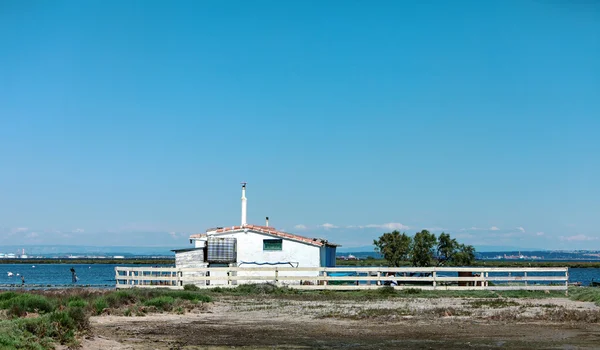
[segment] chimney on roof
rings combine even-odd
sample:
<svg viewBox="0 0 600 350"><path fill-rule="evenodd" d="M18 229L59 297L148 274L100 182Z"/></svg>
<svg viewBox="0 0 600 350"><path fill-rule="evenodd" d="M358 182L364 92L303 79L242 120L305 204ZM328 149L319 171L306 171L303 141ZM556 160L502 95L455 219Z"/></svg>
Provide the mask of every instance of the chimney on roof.
<svg viewBox="0 0 600 350"><path fill-rule="evenodd" d="M247 225L247 199L245 193L246 195L246 182L242 182L242 195L241 202L242 206L241 219L241 226L243 227Z"/></svg>
<svg viewBox="0 0 600 350"><path fill-rule="evenodd" d="M266 217L266 227L269 227L269 217Z"/></svg>

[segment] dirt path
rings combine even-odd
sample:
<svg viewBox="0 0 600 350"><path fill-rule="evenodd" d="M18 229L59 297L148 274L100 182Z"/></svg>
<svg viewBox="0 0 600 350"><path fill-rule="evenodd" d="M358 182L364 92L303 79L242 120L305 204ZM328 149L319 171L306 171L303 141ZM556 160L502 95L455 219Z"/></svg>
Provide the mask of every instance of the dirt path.
<svg viewBox="0 0 600 350"><path fill-rule="evenodd" d="M209 349L240 348L249 349L296 348L419 349L509 348L514 349L595 349L600 343L600 324L586 322L586 317L594 317L600 312L594 304L570 301L566 299L516 300L506 303L488 300L458 299L407 299L365 302L325 301L300 301L273 299L230 298L211 304L207 312L180 315L162 314L138 317L105 316L93 317L91 321L95 338L83 341L83 349L135 350L150 349ZM543 319L551 309L554 318L562 317L561 322Z"/></svg>

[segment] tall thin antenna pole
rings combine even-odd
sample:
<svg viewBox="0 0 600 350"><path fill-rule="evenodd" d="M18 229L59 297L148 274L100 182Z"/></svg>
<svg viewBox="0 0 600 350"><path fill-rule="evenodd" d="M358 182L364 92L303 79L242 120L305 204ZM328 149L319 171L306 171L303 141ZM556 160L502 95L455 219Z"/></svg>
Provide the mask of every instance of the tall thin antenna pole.
<svg viewBox="0 0 600 350"><path fill-rule="evenodd" d="M242 227L247 225L247 207L246 188L246 182L242 182L242 195L241 202L242 206L241 217L241 225Z"/></svg>

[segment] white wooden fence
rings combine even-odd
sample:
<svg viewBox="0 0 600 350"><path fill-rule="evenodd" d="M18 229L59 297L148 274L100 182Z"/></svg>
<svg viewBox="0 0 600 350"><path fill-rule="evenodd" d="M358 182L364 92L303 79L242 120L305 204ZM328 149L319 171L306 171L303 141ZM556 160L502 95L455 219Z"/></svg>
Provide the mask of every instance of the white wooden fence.
<svg viewBox="0 0 600 350"><path fill-rule="evenodd" d="M234 287L240 284L251 283L272 283L276 285L299 289L312 289L355 290L380 288L385 285L391 285L397 289L411 288L445 290L566 290L568 286L568 268L491 268L469 267L402 267L398 268L384 267L336 267L330 268L318 267L314 268L274 267L245 267L199 268L116 267L116 288L160 288L182 289L184 285L193 284L202 288L225 287Z"/></svg>

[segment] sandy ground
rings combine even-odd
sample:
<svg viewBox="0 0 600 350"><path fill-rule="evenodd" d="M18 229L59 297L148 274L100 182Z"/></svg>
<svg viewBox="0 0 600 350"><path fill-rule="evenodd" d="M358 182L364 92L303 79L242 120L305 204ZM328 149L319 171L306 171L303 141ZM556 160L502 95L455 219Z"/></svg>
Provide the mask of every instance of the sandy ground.
<svg viewBox="0 0 600 350"><path fill-rule="evenodd" d="M82 345L84 350L165 349L223 349L227 348L258 349L325 349L334 348L379 349L462 349L466 348L553 349L596 349L600 347L600 309L592 303L578 302L560 298L536 299L513 299L502 301L487 299L430 298L396 299L360 302L354 301L303 301L272 298L226 298L210 304L206 310L187 313L183 315L167 314L154 314L141 317L107 316L91 317L92 336L83 340Z"/></svg>

